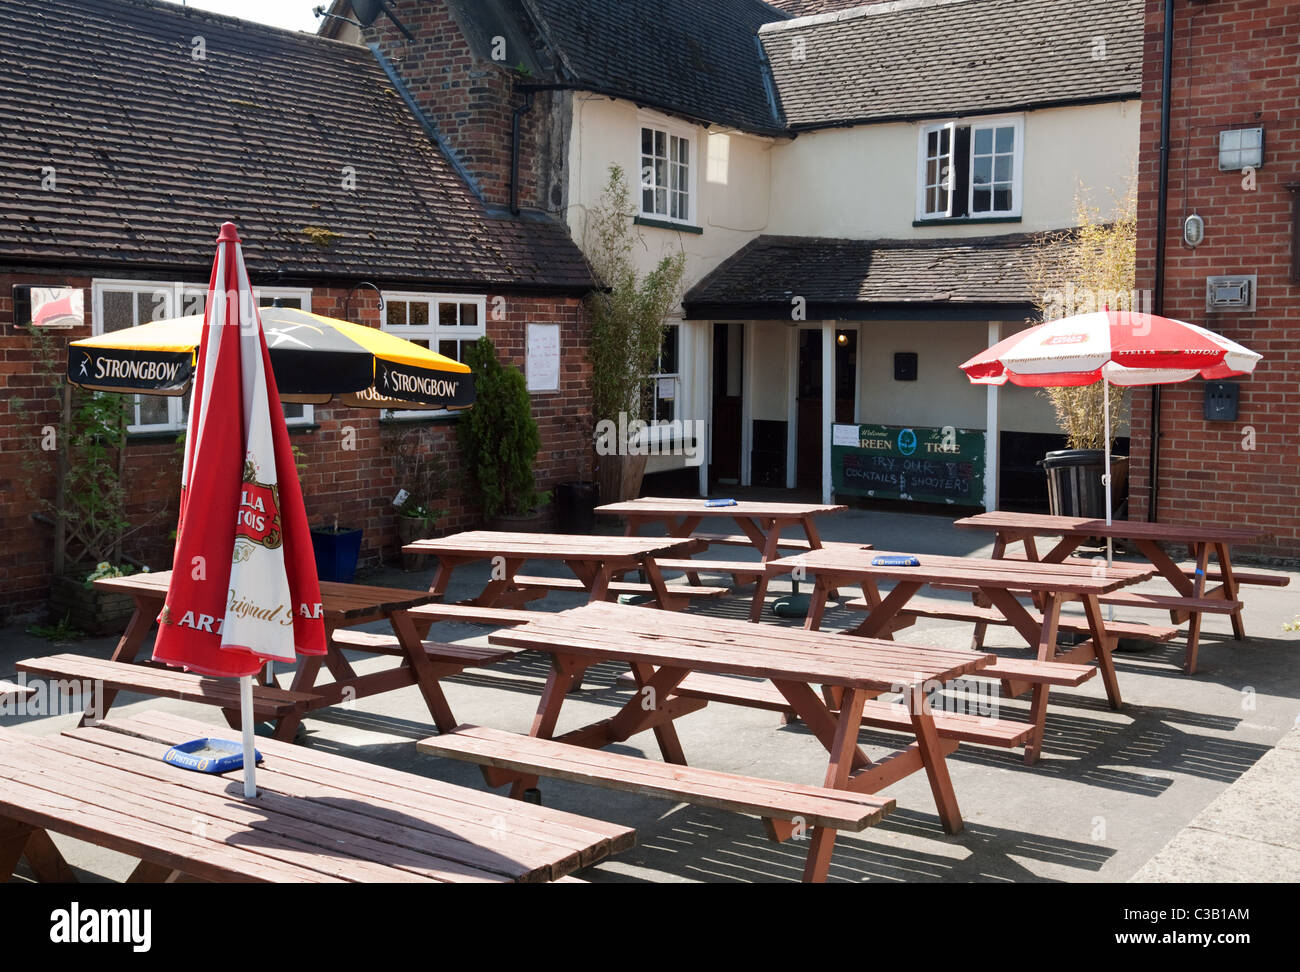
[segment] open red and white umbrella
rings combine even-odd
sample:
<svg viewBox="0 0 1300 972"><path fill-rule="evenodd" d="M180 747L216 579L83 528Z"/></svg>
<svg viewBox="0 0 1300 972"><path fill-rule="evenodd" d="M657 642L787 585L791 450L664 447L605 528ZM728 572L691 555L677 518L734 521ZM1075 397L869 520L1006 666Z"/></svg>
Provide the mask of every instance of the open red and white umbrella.
<svg viewBox="0 0 1300 972"><path fill-rule="evenodd" d="M1251 373L1263 356L1220 335L1193 324L1142 312L1107 310L1052 320L1029 328L1002 341L959 365L973 383L999 385L1009 383L1031 387L1066 387L1104 383L1105 446L1104 484L1107 525L1111 524L1110 430L1109 385L1129 386L1174 383L1200 377L1214 381ZM1108 539L1108 562L1112 554Z"/></svg>
<svg viewBox="0 0 1300 972"><path fill-rule="evenodd" d="M224 223L218 236L185 446L180 507L172 575L153 655L155 660L207 675L240 677L246 797L255 796L251 676L268 660L292 663L298 654L321 655L326 649L323 609L306 513L260 317L246 271L235 225Z"/></svg>

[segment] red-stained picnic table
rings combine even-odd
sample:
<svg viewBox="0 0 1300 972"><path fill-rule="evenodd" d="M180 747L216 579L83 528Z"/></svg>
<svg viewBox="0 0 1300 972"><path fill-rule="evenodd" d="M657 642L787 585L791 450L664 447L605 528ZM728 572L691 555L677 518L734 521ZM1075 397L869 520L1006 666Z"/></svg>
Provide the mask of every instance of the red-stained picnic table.
<svg viewBox="0 0 1300 972"><path fill-rule="evenodd" d="M259 738L258 796L242 798L242 770L219 775L181 770L162 759L170 745L214 735L215 726L166 713L147 711L46 737L0 729L0 883L23 858L41 882L73 882L76 876L49 835L62 834L139 860L128 882L159 883L181 880L296 883L377 882L498 883L567 880L572 872L634 845L631 829L391 769L307 747Z"/></svg>
<svg viewBox="0 0 1300 972"><path fill-rule="evenodd" d="M720 588L690 589L682 585L668 587L656 563L658 557L688 555L702 545L688 538L591 536L560 534L468 531L441 538L416 541L403 547L403 553L435 555L439 562L428 593L442 598L456 569L475 562L491 561L493 570L481 594L460 603L482 607L513 608L545 595L550 590L587 591L592 602L625 593L651 594L660 608L680 611L693 596L716 596L726 592ZM519 568L531 560L563 562L573 574L573 578L522 575ZM622 582L616 578L632 570L641 570L648 583L638 584Z"/></svg>
<svg viewBox="0 0 1300 972"><path fill-rule="evenodd" d="M780 558L779 548L802 550L821 548L823 544L814 520L817 516L842 512L848 508L842 505L740 500L730 505L712 505L704 498L644 497L596 507L596 513L626 518L626 536L636 536L644 526L662 526L672 537L693 537L707 546L715 544L753 546L761 555L761 564L726 562L670 562L661 566L684 570L691 584L699 584L698 570L716 570L732 574L738 584L751 576L757 581L752 620L759 620L770 575L757 567ZM705 520L732 520L740 533L699 532L699 528ZM802 530L804 538L781 536L785 530Z"/></svg>
<svg viewBox="0 0 1300 972"><path fill-rule="evenodd" d="M495 645L546 652L555 660L528 737L470 725L421 741L421 752L480 763L490 786L512 785L516 797L536 786L537 776L553 776L762 816L773 840L802 835L805 823L812 833L804 880L825 880L837 829L862 830L892 808L893 802L875 794L917 770L926 771L944 830L959 833L962 821L944 757L957 747L957 740L937 730L926 692L995 662L994 656L962 650L905 647L892 643L691 614L669 614L606 603L595 603L559 613L538 612L536 620L489 635ZM673 722L709 704L707 694L686 689L686 682L700 677L750 686L754 677L769 682L830 754L821 789L688 767ZM613 717L553 736L573 681L590 665L616 660L630 664L638 688L633 696ZM857 745L864 725L906 732L913 740L889 756L872 762ZM652 729L666 764L619 753L597 751ZM831 712L813 687L831 685L839 692L838 712ZM868 701L884 693L902 693L903 703Z"/></svg>
<svg viewBox="0 0 1300 972"><path fill-rule="evenodd" d="M24 699L34 693L34 687L15 683L0 679L0 703Z"/></svg>
<svg viewBox="0 0 1300 972"><path fill-rule="evenodd" d="M305 714L316 709L412 685L419 687L435 723L444 730L457 724L438 681L471 665L489 664L509 655L500 651L422 641L431 622L410 618L408 610L435 600L425 591L322 581L321 589L328 646L325 656L301 656L289 690L282 689L271 678L254 688L254 710L259 721L276 721L275 739L292 740ZM110 660L67 654L28 659L17 664L20 670L47 678L83 681L94 685L94 693L81 724L105 718L119 691L176 698L219 707L232 726L238 727L239 680L203 677L137 658L141 649L164 604L171 574L170 570L96 580L97 588L131 596L136 608ZM399 667L363 674L357 674L343 653L344 648L400 658ZM382 635L347 630L359 625L387 620L394 634ZM329 670L333 681L317 685L322 666Z"/></svg>
<svg viewBox="0 0 1300 972"><path fill-rule="evenodd" d="M1002 658L983 672L1002 679L1004 690L1013 697L1032 689L1030 719L1034 731L1025 743L1025 761L1032 764L1041 753L1050 685L1076 685L1100 671L1112 708L1119 709L1123 703L1111 655L1117 635L1106 626L1098 598L1151 577L1155 569L1131 564L1049 564L923 554L903 554L838 544L828 548L788 557L769 566L773 571L813 574L814 588L805 629L818 630L831 591L838 587L860 585L864 598L847 605L867 611L865 617L849 634L864 637L892 637L892 632L912 624L918 616L1008 625L1017 631L1037 654L1033 662ZM915 599L925 586L972 593L986 599L990 608L951 600ZM1090 637L1064 652L1058 645L1058 630L1068 625L1086 632ZM1083 602L1086 623L1069 625L1060 615L1063 604L1073 601ZM1041 615L1021 604L1016 594L1034 596L1042 605ZM1174 629L1153 629L1152 637L1160 641L1173 636ZM881 563L891 558L915 558L917 566ZM894 588L882 598L879 582L894 581ZM1096 660L1096 670L1086 663Z"/></svg>
<svg viewBox="0 0 1300 972"><path fill-rule="evenodd" d="M1246 638L1239 589L1240 584L1286 586L1290 581L1286 575L1236 571L1231 561L1230 546L1259 542L1268 536L1257 530L1209 522L1196 524L1116 520L1107 525L1106 520L998 511L991 511L954 521L958 528L990 531L995 534L993 558L1016 558L1007 548L1018 541L1023 547L1023 559L1048 563L1064 563L1089 538L1124 540L1138 551L1175 590L1174 596L1127 591L1101 598L1103 603L1130 607L1167 609L1174 624L1190 621L1183 669L1189 674L1195 674L1203 612L1229 614L1236 640ZM1194 564L1190 566L1179 565L1166 553L1161 544L1185 545ZM1060 537L1050 550L1040 555L1035 541L1040 537ZM1211 553L1217 562L1217 570L1208 569ZM1221 581L1218 586L1206 589L1209 580Z"/></svg>

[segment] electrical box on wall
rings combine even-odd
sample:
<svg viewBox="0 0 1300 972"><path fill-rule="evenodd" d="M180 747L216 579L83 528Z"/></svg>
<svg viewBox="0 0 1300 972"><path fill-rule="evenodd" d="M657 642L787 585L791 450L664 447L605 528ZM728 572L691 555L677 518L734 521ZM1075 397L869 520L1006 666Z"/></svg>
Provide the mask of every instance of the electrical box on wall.
<svg viewBox="0 0 1300 972"><path fill-rule="evenodd" d="M1227 381L1206 381L1204 388L1203 416L1206 421L1217 421L1234 422L1238 419L1240 387L1239 383Z"/></svg>
<svg viewBox="0 0 1300 972"><path fill-rule="evenodd" d="M1206 277L1206 312L1253 312L1256 308L1256 292L1257 276L1253 274L1212 276Z"/></svg>
<svg viewBox="0 0 1300 972"><path fill-rule="evenodd" d="M896 381L916 381L918 377L918 354L914 352L896 352L894 356L894 377Z"/></svg>

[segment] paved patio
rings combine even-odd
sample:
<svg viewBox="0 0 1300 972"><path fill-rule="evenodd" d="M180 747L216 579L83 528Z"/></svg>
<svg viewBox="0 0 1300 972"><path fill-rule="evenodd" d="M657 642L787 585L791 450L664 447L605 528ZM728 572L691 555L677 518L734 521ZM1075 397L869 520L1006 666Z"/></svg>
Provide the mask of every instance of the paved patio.
<svg viewBox="0 0 1300 972"><path fill-rule="evenodd" d="M1182 640L1115 657L1126 708L1117 714L1108 708L1099 679L1052 693L1045 753L1038 765L1026 768L1018 753L964 745L948 759L967 829L955 838L942 833L925 779L915 774L887 792L898 800L899 811L861 835L839 835L830 881L985 881L1290 880L1300 851L1293 797L1300 769L1293 730L1300 722L1300 635L1283 632L1282 623L1300 613L1299 574L1288 588L1246 588L1247 642L1234 642L1225 616L1206 616L1198 675L1181 675ZM805 848L770 843L754 818L548 779L541 784L546 805L636 827L639 846L581 875L594 882L798 881ZM773 713L715 704L677 723L686 756L699 766L820 784L826 752L801 725L781 726ZM483 789L482 777L473 766L416 754L414 741L433 732L417 690L410 687L307 719L305 744ZM475 670L444 684L460 720L526 733L548 666L547 658L527 653L489 670ZM879 548L933 553L988 555L992 545L981 535L953 529L944 517L856 510L821 521L825 540L872 542ZM581 691L567 705L559 730L609 715L629 691L618 687L616 666L591 669ZM55 839L84 880L123 880L131 867L126 859L59 836ZM19 658L68 650L8 628L0 641L0 676L12 673ZM970 626L925 620L900 634L900 640L955 647L969 645ZM113 711L155 707L211 721L213 710L178 702L123 696ZM0 717L0 724L47 734L75 724L76 715L41 718ZM367 582L425 587L432 573L386 570L366 576ZM444 624L433 630L439 641L484 640L486 628ZM700 612L744 618L750 600L732 597L697 607ZM456 577L449 600L477 593L486 574L466 569ZM653 737L645 733L619 748L657 758ZM71 649L107 658L114 640L96 638ZM553 594L540 604L556 610L584 602L581 596ZM987 641L992 650L1015 645L1008 630L994 628ZM1223 868L1223 855L1196 849L1227 843L1238 865ZM854 614L829 611L824 628L846 628ZM862 735L867 754L886 748L884 736ZM1002 712L1023 717L1026 700L1006 701ZM387 666L390 660L364 658L357 669ZM1252 843L1247 865L1239 857L1244 841ZM1119 617L1141 619L1142 612L1122 611Z"/></svg>

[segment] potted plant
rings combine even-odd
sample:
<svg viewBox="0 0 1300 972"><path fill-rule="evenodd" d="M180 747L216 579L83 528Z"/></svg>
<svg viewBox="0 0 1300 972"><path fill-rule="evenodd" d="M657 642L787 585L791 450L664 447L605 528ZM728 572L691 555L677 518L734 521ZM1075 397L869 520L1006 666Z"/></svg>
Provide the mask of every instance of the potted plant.
<svg viewBox="0 0 1300 972"><path fill-rule="evenodd" d="M386 434L388 451L395 456L396 477L400 487L396 509L396 532L400 548L417 540L434 536L437 522L450 511L436 504L447 494L448 476L445 452L439 448L430 429L426 427L413 427ZM427 555L400 553L403 570L412 571L423 568Z"/></svg>
<svg viewBox="0 0 1300 972"><path fill-rule="evenodd" d="M484 337L470 347L465 360L475 375L477 397L474 407L459 418L458 427L466 477L472 494L478 498L484 521L493 529L517 532L539 529L542 519L541 508L551 496L536 489L534 469L540 438L537 424L531 413L531 403L523 374L517 368L503 366L490 339Z"/></svg>
<svg viewBox="0 0 1300 972"><path fill-rule="evenodd" d="M634 246L641 240L632 230L635 211L623 168L611 164L608 180L596 207L589 213L584 231L584 250L601 288L587 298L592 321L589 359L593 367L592 383L594 434L603 428L631 428L634 421L645 419L646 391L662 348L667 318L678 303L687 259L683 251L664 257L644 276L638 273L633 257ZM624 443L610 443L608 433L601 443L598 473L601 502L617 502L639 496L647 453L629 454Z"/></svg>
<svg viewBox="0 0 1300 972"><path fill-rule="evenodd" d="M127 540L153 523L166 509L165 503L150 511L128 511L126 481L127 428L132 401L128 396L83 390L68 383L57 367L64 359L46 333L29 327L40 364L39 373L48 380L53 399L14 400L16 407L44 419L53 403L58 409L58 421L44 426L39 447L24 464L27 491L38 503L36 518L53 526L53 576L50 599L52 615L91 635L120 634L134 611L134 603L128 595L102 592L93 583L97 578L130 574L144 566L124 553ZM55 488L53 499L43 493L41 482L52 475Z"/></svg>
<svg viewBox="0 0 1300 972"><path fill-rule="evenodd" d="M1114 219L1105 219L1081 197L1076 202L1076 228L1044 236L1033 254L1031 274L1039 297L1037 303L1045 321L1107 309L1137 310L1135 267L1137 226L1135 195L1131 188L1125 198L1116 204ZM1041 462L1047 474L1050 509L1054 515L1104 518L1106 514L1103 475L1105 464L1105 396L1101 382L1086 386L1045 388L1039 392L1051 401L1058 426L1066 437L1067 449L1048 453ZM1112 455L1110 471L1114 514L1121 515L1127 504L1128 457ZM1128 423L1128 389L1112 385L1109 390L1111 441Z"/></svg>

